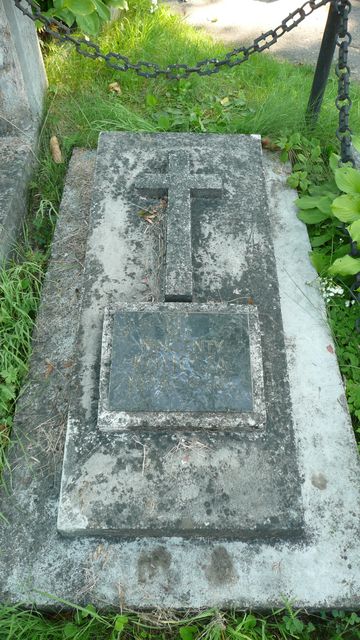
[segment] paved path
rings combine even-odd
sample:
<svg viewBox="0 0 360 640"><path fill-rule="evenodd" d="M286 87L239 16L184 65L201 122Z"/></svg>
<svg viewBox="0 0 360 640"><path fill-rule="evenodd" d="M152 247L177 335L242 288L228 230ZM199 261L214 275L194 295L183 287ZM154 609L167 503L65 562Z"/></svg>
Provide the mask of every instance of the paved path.
<svg viewBox="0 0 360 640"><path fill-rule="evenodd" d="M255 38L264 32L279 25L284 18L297 8L303 4L304 0L190 0L186 2L179 0L166 0L176 12L180 13L188 23L194 26L205 28L212 36L229 44L248 44ZM288 59L296 63L306 63L315 64L328 12L328 5L317 10L298 27L290 33L284 35L276 45L271 48L271 52L278 57ZM350 51L351 74L353 78L360 82L360 0L352 0L352 10L350 16L350 30L353 38Z"/></svg>

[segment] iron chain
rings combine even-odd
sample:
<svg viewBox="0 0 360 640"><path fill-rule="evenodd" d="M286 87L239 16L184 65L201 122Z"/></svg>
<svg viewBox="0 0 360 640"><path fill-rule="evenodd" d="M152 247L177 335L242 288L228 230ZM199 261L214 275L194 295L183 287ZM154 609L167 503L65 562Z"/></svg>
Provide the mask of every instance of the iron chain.
<svg viewBox="0 0 360 640"><path fill-rule="evenodd" d="M58 41L71 43L76 49L78 53L88 58L103 60L108 67L123 72L130 70L134 71L137 75L147 78L155 78L160 76L177 80L185 78L194 73L204 76L208 76L219 72L222 67L232 68L239 65L248 60L251 55L268 49L276 43L282 36L298 26L304 20L316 10L330 2L342 2L342 0L309 0L283 20L277 28L267 31L254 40L253 44L248 47L235 48L222 58L211 58L200 61L194 66L189 66L183 63L172 64L163 69L155 63L146 61L140 61L136 63L132 63L127 56L115 52L103 53L98 45L85 38L79 38L74 36L71 29L58 20L44 16L35 0L14 0L15 4L23 13L34 21L41 22L45 31Z"/></svg>
<svg viewBox="0 0 360 640"><path fill-rule="evenodd" d="M349 114L352 102L349 94L350 84L350 71L348 63L348 52L351 41L351 36L348 30L348 16L351 10L351 4L349 0L337 0L337 7L340 17L340 26L337 38L337 45L339 49L338 58L338 62L336 66L336 74L338 78L338 94L336 100L336 106L339 111L339 126L337 130L336 135L340 142L341 150L341 161L345 163L349 162L354 166L351 147L351 131L349 125Z"/></svg>

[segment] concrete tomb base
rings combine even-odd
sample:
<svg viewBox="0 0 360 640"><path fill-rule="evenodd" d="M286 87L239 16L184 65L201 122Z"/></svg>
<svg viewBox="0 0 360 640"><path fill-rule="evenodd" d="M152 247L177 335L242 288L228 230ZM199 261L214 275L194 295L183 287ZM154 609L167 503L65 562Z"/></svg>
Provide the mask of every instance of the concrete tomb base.
<svg viewBox="0 0 360 640"><path fill-rule="evenodd" d="M198 608L207 606L267 608L279 605L285 597L303 607L359 607L360 597L360 553L358 547L360 504L359 462L341 381L314 271L309 262L306 229L295 217L293 192L285 186L286 169L262 151L259 136L149 134L101 134L94 171L94 153L76 150L71 160L37 327L31 373L20 400L14 430L12 488L3 496L0 568L3 600L52 605L51 595L76 603L92 602L101 606ZM182 229L174 234L170 224L182 215Z"/></svg>

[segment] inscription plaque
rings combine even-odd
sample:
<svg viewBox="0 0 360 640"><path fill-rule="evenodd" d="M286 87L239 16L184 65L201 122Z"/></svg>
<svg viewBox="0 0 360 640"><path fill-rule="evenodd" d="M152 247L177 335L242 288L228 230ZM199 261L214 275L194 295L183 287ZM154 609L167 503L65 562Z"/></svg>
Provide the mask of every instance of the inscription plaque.
<svg viewBox="0 0 360 640"><path fill-rule="evenodd" d="M114 315L109 397L109 409L120 411L195 411L221 411L251 411L253 407L248 322L248 316L214 313L164 311L160 312L134 312L118 311Z"/></svg>
<svg viewBox="0 0 360 640"><path fill-rule="evenodd" d="M255 306L218 304L170 303L126 304L106 311L104 318L99 391L98 425L101 430L125 430L130 427L175 427L236 429L240 427L264 427L265 413L260 328Z"/></svg>

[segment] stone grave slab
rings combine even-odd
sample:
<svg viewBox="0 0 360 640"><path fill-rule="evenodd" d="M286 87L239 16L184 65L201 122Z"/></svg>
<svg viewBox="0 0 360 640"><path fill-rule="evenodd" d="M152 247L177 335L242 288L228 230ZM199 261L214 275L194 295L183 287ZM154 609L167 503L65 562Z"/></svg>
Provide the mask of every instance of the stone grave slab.
<svg viewBox="0 0 360 640"><path fill-rule="evenodd" d="M14 445L8 454L12 475L6 491L1 488L0 568L2 601L56 608L56 598L82 605L91 602L100 607L192 609L210 607L266 609L284 605L284 597L300 608L360 608L359 522L360 516L359 462L330 334L325 321L324 306L308 256L309 246L305 227L296 218L293 202L297 195L286 186L287 169L267 154L262 157L258 137L218 136L218 162L227 162L227 147L237 149L237 166L222 186L227 198L234 177L246 185L246 197L238 215L221 208L227 226L232 216L237 232L222 231L216 203L201 195L190 195L193 233L193 304L253 307L259 319L266 409L266 427L236 430L232 440L233 455L225 473L241 494L242 523L231 512L236 490L225 491L224 464L228 462L229 429L172 428L171 433L137 426L113 432L99 429L98 417L104 309L112 313L125 307L163 305L164 260L159 274L159 235L137 215L139 200L124 213L120 179L115 167L106 171L105 148L102 140L89 228L87 222L93 178L93 153L76 150L70 164L37 325L30 376L20 398L14 428ZM148 498L157 498L157 504L146 503L143 485L159 486L154 476L160 472L169 484L173 476L173 494L163 487L171 513L179 510L179 522L148 517L153 508L160 516L167 512L161 495L149 491ZM270 215L247 231L249 222L265 216L253 205L254 175L265 181ZM135 171L135 164L129 161L127 170L137 175L156 174L157 161L168 174L168 164L154 147L153 161ZM113 165L116 148L136 147L137 139L120 133L110 140L109 167ZM57 532L61 474L63 478L63 498L74 498L59 525L67 525L67 536ZM255 255L260 246L269 251L268 238L272 238L275 272L271 260L267 280L262 280L264 262ZM171 148L197 148L198 137L170 135ZM282 477L287 485L288 505L296 508L291 529L289 510L279 494L274 498ZM218 175L218 167L209 160L196 166L207 175ZM226 283L217 272L237 262ZM266 508L279 516L278 524L264 520ZM208 484L210 501L201 494L207 474L213 478ZM246 272L251 265L255 273L252 294ZM189 171L194 171L197 151L189 155ZM210 249L213 256L209 264L198 259ZM127 502L129 481L134 485L133 503ZM270 291L275 282L281 315ZM108 503L96 515L96 497ZM88 229L86 270L82 280L86 237ZM78 360L80 342L89 348ZM198 522L185 520L199 509ZM67 432L64 474L62 447ZM280 416L291 414L292 420L283 424ZM276 341L274 351L264 334ZM286 405L286 387L290 388L290 403ZM124 495L114 479L124 482ZM220 236L211 233L214 225L220 228ZM119 474L114 474L113 459L117 460ZM201 144L208 145L207 136L199 136ZM279 317L283 330L278 343ZM66 425L70 395L73 399ZM96 493L92 499L87 481ZM78 517L73 516L74 506L79 508ZM125 222L120 234L119 217ZM283 392L274 397L278 384ZM267 495L274 503L266 507ZM239 462L246 461L244 474ZM272 365L280 356L280 367Z"/></svg>
<svg viewBox="0 0 360 640"><path fill-rule="evenodd" d="M99 143L86 263L83 306L79 332L78 365L69 415L57 529L64 535L104 535L109 536L168 535L252 538L282 536L287 539L302 534L303 512L293 433L291 407L276 268L270 230L260 142L257 137L102 134ZM154 235L137 213L140 207L149 212L163 192L158 186L168 184L168 207L161 222L166 240L165 256L159 256ZM181 386L179 378L185 374L177 364L170 377L168 360L162 370L160 360L172 342L169 357L196 368L191 374L199 376L196 385L188 371ZM177 298L179 264L187 274L185 288L193 302L161 303L164 298ZM174 219L179 219L184 200L184 227L173 263L175 239L171 230ZM193 332L203 343L203 354L194 359ZM198 394L197 404L189 402L190 393ZM132 312L132 331L124 323ZM187 468L180 486L178 480L181 468ZM253 158L251 176L248 171L248 157ZM145 386L151 384L151 406ZM228 385L231 399L222 397ZM208 399L199 403L199 391ZM235 366L234 358L242 359L241 366ZM132 351L134 342L144 346ZM217 338L211 335L216 323ZM222 381L215 379L221 369ZM185 441L188 453L182 454Z"/></svg>

